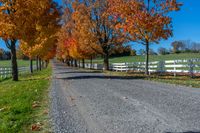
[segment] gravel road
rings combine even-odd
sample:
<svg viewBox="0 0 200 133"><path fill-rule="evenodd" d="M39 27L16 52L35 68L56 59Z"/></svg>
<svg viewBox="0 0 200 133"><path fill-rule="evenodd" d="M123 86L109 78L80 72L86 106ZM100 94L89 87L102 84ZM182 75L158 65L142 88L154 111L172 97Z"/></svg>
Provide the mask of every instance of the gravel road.
<svg viewBox="0 0 200 133"><path fill-rule="evenodd" d="M53 77L51 94L51 114L54 130L55 133L200 133L200 89L191 88L165 84L152 82L140 79L131 79L112 76L106 76L103 74L96 71L86 71L69 68L59 63L53 63Z"/></svg>

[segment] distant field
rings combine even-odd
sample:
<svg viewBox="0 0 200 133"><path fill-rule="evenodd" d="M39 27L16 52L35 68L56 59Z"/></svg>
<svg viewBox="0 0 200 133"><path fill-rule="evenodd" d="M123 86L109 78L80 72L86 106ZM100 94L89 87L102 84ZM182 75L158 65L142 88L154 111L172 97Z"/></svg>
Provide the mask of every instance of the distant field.
<svg viewBox="0 0 200 133"><path fill-rule="evenodd" d="M21 67L25 66L29 66L30 61L28 60L18 60L18 66ZM11 65L11 61L9 60L4 61L0 60L0 67L10 67ZM35 60L34 62L33 60L33 64L36 64Z"/></svg>
<svg viewBox="0 0 200 133"><path fill-rule="evenodd" d="M183 53L181 54L177 54L161 55L150 55L150 61L154 61L169 60L185 59L198 58L200 58L200 53ZM110 63L115 63L130 62L144 62L145 60L145 56L126 56L124 57L110 58ZM92 61L95 63L102 63L103 61L103 59L96 59ZM89 62L88 60L87 62Z"/></svg>

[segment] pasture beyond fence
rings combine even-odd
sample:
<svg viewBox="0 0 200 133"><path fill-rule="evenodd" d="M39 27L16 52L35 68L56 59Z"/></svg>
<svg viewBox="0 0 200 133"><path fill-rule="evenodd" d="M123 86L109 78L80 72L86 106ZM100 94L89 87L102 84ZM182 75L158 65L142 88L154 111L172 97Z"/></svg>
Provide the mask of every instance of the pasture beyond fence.
<svg viewBox="0 0 200 133"><path fill-rule="evenodd" d="M175 76L180 73L185 74L190 74L192 77L194 73L195 74L200 74L200 59L190 59L186 60L173 60L159 61L149 62L149 73L173 73L174 75ZM126 72L130 71L143 72L145 71L145 62L135 62L131 63L114 63L110 64L110 70L115 71ZM103 70L103 65L101 64L90 64L86 63L85 66L85 68L90 68L94 69ZM81 65L80 67L83 65L81 64L79 65Z"/></svg>
<svg viewBox="0 0 200 133"><path fill-rule="evenodd" d="M12 71L11 67L0 67L0 79L8 78L12 77ZM30 67L19 67L18 70L19 74L22 74L30 71ZM36 70L36 66L33 66L33 70Z"/></svg>

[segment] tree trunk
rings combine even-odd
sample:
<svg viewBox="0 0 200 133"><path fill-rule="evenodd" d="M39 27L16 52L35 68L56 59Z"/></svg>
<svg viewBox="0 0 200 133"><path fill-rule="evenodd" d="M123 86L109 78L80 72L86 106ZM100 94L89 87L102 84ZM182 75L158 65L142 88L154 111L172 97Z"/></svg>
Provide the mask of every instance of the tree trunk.
<svg viewBox="0 0 200 133"><path fill-rule="evenodd" d="M11 47L10 45L11 55L12 69L12 75L13 81L18 81L18 67L17 63L16 50L16 40L11 40Z"/></svg>
<svg viewBox="0 0 200 133"><path fill-rule="evenodd" d="M71 58L70 62L70 66L73 67L73 60Z"/></svg>
<svg viewBox="0 0 200 133"><path fill-rule="evenodd" d="M79 59L78 61L79 65L79 69L81 67L81 63Z"/></svg>
<svg viewBox="0 0 200 133"><path fill-rule="evenodd" d="M44 63L42 59L41 61L41 67L43 70L44 67Z"/></svg>
<svg viewBox="0 0 200 133"><path fill-rule="evenodd" d="M39 69L38 56L37 58L36 56L36 66L37 72Z"/></svg>
<svg viewBox="0 0 200 133"><path fill-rule="evenodd" d="M42 68L45 68L45 62L46 61L42 60Z"/></svg>
<svg viewBox="0 0 200 133"><path fill-rule="evenodd" d="M85 61L86 60L82 59L82 68L85 68Z"/></svg>
<svg viewBox="0 0 200 133"><path fill-rule="evenodd" d="M94 68L92 67L93 63L93 58L91 56L90 63L90 69Z"/></svg>
<svg viewBox="0 0 200 133"><path fill-rule="evenodd" d="M48 66L48 62L49 61L45 60L45 68L49 67Z"/></svg>
<svg viewBox="0 0 200 133"><path fill-rule="evenodd" d="M70 65L70 61L68 60L66 61L68 68Z"/></svg>
<svg viewBox="0 0 200 133"><path fill-rule="evenodd" d="M74 59L71 60L72 67L74 67Z"/></svg>
<svg viewBox="0 0 200 133"><path fill-rule="evenodd" d="M39 57L39 69L41 72L42 68L41 59Z"/></svg>
<svg viewBox="0 0 200 133"><path fill-rule="evenodd" d="M109 54L107 52L104 56L104 70L107 70L105 71L109 70Z"/></svg>
<svg viewBox="0 0 200 133"><path fill-rule="evenodd" d="M74 66L77 67L78 67L77 60L74 60Z"/></svg>
<svg viewBox="0 0 200 133"><path fill-rule="evenodd" d="M34 60L30 59L30 72L33 73L33 61Z"/></svg>
<svg viewBox="0 0 200 133"><path fill-rule="evenodd" d="M145 70L145 74L148 75L149 75L149 42L147 40L146 45L146 59Z"/></svg>

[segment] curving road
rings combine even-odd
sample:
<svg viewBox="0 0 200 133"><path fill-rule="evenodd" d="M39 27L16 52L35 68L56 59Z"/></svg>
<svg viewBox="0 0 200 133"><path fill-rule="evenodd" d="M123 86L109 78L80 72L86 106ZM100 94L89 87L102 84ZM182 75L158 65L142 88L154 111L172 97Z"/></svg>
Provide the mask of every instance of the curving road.
<svg viewBox="0 0 200 133"><path fill-rule="evenodd" d="M115 77L115 76L110 77L96 71L86 71L70 68L58 63L53 63L53 77L51 95L51 114L54 130L55 133L200 133L200 89L190 88L152 82L140 79Z"/></svg>

